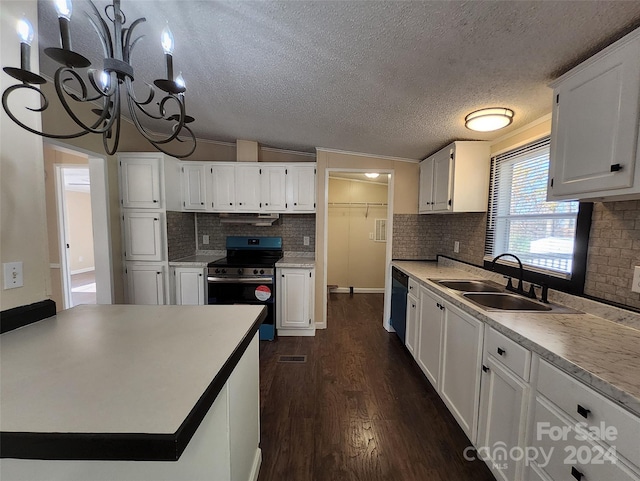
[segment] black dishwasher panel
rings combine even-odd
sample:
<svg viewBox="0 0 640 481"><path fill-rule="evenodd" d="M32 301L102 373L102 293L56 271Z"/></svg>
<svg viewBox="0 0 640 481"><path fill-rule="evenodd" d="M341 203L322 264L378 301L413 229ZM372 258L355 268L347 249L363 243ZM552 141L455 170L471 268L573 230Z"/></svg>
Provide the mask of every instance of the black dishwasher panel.
<svg viewBox="0 0 640 481"><path fill-rule="evenodd" d="M391 324L394 328L398 336L404 345L405 344L406 330L406 314L408 287L408 276L393 266L392 271L392 285L391 308Z"/></svg>

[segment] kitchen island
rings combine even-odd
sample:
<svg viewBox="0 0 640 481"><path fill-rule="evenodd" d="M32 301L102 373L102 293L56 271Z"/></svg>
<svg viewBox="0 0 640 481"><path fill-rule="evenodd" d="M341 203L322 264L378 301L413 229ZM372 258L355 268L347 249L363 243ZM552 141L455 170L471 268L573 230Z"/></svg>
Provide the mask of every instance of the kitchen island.
<svg viewBox="0 0 640 481"><path fill-rule="evenodd" d="M0 396L0 479L7 480L235 480L256 480L260 466L259 425L258 328L265 315L263 306L151 306L111 305L107 306L79 306L0 336L1 387Z"/></svg>

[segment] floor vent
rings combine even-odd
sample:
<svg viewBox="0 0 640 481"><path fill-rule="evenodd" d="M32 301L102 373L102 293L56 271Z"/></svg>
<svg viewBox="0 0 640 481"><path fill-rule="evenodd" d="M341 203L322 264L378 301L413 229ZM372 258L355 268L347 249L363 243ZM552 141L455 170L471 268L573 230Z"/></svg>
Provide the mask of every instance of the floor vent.
<svg viewBox="0 0 640 481"><path fill-rule="evenodd" d="M306 360L307 356L305 355L283 355L279 356L278 362L283 363L306 363Z"/></svg>

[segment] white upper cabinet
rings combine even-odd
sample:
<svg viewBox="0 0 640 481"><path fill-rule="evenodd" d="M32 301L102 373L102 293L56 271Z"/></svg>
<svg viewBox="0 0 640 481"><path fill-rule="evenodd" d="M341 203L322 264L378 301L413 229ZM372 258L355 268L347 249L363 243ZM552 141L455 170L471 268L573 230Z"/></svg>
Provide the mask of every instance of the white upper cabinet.
<svg viewBox="0 0 640 481"><path fill-rule="evenodd" d="M207 162L183 162L182 210L193 211L261 213L259 212L279 213L316 212L316 163L306 163L299 165L291 163Z"/></svg>
<svg viewBox="0 0 640 481"><path fill-rule="evenodd" d="M209 163L210 180L209 184L210 188L211 210L218 212L224 212L235 211L235 166L232 164L223 164Z"/></svg>
<svg viewBox="0 0 640 481"><path fill-rule="evenodd" d="M489 147L487 142L477 141L456 141L421 162L420 173L419 213L473 212L485 212L488 204L488 195L490 160Z"/></svg>
<svg viewBox="0 0 640 481"><path fill-rule="evenodd" d="M159 156L152 157L136 156L120 156L121 188L122 206L128 208L150 208L157 209L162 208L161 197L161 180L160 176L161 160Z"/></svg>
<svg viewBox="0 0 640 481"><path fill-rule="evenodd" d="M434 181L433 177L434 173L434 157L427 158L420 163L419 192L419 213L425 213L433 210L433 185Z"/></svg>
<svg viewBox="0 0 640 481"><path fill-rule="evenodd" d="M638 143L640 104L640 29L633 32L561 77L550 85L554 88L554 106L552 122L551 155L548 195L549 199L584 199L634 195L640 197L640 175L636 166L639 156Z"/></svg>
<svg viewBox="0 0 640 481"><path fill-rule="evenodd" d="M241 163L235 167L235 185L236 211L241 212L256 212L260 211L261 197L261 181L260 166L254 164L244 165Z"/></svg>
<svg viewBox="0 0 640 481"><path fill-rule="evenodd" d="M207 177L206 172L206 166L200 163L183 163L181 168L182 180L183 208L186 210L207 210L206 181Z"/></svg>
<svg viewBox="0 0 640 481"><path fill-rule="evenodd" d="M268 166L261 167L261 200L262 198L261 210L265 212L281 212L287 209L286 187L287 175L287 167L282 165Z"/></svg>
<svg viewBox="0 0 640 481"><path fill-rule="evenodd" d="M164 226L163 214L159 212L132 211L128 210L123 213L125 248L125 260L135 260L158 261L164 260L164 253L163 232L166 230Z"/></svg>
<svg viewBox="0 0 640 481"><path fill-rule="evenodd" d="M295 212L315 212L316 208L316 163L308 165L296 165L288 164L288 173L287 177L288 181L287 188L290 195L288 210Z"/></svg>

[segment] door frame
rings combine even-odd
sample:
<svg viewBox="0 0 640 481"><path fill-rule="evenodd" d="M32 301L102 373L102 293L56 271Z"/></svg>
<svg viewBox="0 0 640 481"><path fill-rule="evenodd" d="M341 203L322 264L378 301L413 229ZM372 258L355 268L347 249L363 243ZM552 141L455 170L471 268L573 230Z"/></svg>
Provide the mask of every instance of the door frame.
<svg viewBox="0 0 640 481"><path fill-rule="evenodd" d="M322 314L324 325L317 323L319 328L327 327L327 314L328 294L327 281L328 247L329 187L329 179L330 173L337 172L364 173L375 171L382 175L391 174L387 186L387 221L386 230L387 236L385 262L385 274L384 303L382 324L386 331L395 332L390 324L391 294L391 273L393 226L393 207L395 174L394 169L362 168L329 168L328 166L325 170L324 189L324 238L323 261L324 268L323 277L323 303Z"/></svg>
<svg viewBox="0 0 640 481"><path fill-rule="evenodd" d="M84 168L88 169L88 165L84 164L54 164L55 180L56 211L58 226L59 260L60 258L60 272L62 284L63 304L63 310L72 307L70 271L67 245L69 236L67 211L66 206L67 201L65 192L64 171L65 168Z"/></svg>
<svg viewBox="0 0 640 481"><path fill-rule="evenodd" d="M57 150L77 155L79 153L87 156L89 162L80 166L89 168L91 191L92 226L94 242L94 254L96 285L96 304L113 304L114 298L113 249L112 243L109 201L109 192L107 156L50 139L46 139L45 143ZM56 172L56 198L58 189L59 179ZM70 292L70 288L65 290L63 285L63 294L66 303L66 292ZM72 166L72 164L55 164L55 166ZM63 260L61 255L61 274ZM60 224L59 226L59 239L60 237ZM60 246L62 251L62 242Z"/></svg>

